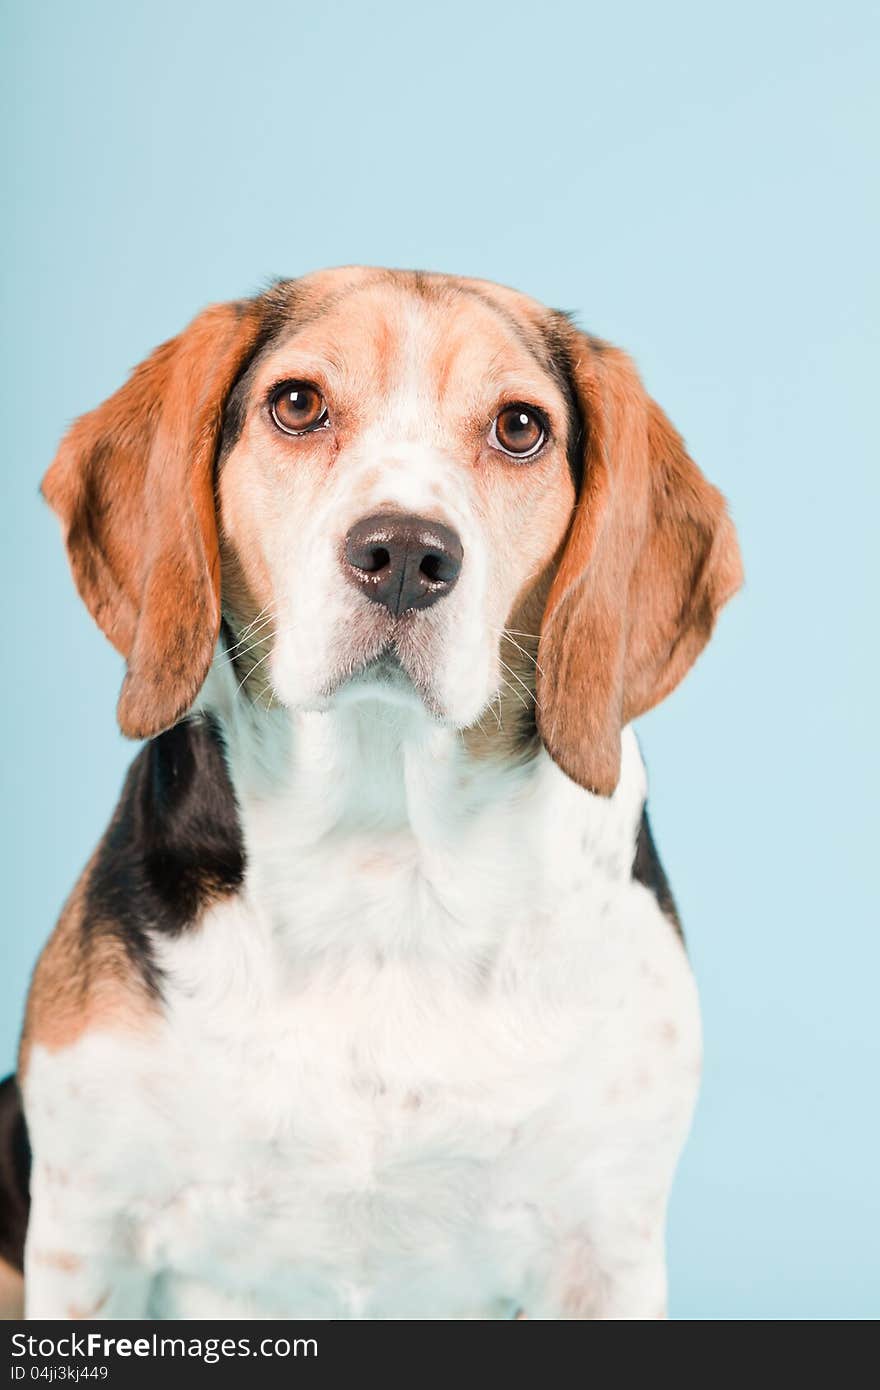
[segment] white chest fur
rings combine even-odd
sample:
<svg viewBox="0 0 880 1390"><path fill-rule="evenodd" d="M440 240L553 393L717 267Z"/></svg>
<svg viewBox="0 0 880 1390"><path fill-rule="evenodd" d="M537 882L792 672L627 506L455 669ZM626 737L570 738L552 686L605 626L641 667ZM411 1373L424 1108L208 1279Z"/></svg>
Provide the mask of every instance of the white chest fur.
<svg viewBox="0 0 880 1390"><path fill-rule="evenodd" d="M92 1034L62 1053L34 1052L27 1083L39 1189L52 1184L38 1156L52 1142L51 1168L79 1175L68 1195L86 1225L124 1222L127 1255L149 1274L148 1307L165 1316L506 1317L522 1306L530 1316L659 1316L664 1301L663 1228L668 1185L689 1120L699 1071L699 1024L692 981L680 943L649 892L630 877L645 780L634 736L624 733L623 779L610 802L594 798L571 784L546 757L502 773L468 762L450 731L410 732L404 716L388 710L378 738L374 712L357 705L340 717L303 715L295 735L280 718L274 743L256 745L246 727L226 731L249 855L244 892L210 911L199 928L157 947L165 975L163 1019L150 1036L126 1042ZM57 1123L74 1092L87 1097L95 1129Z"/></svg>

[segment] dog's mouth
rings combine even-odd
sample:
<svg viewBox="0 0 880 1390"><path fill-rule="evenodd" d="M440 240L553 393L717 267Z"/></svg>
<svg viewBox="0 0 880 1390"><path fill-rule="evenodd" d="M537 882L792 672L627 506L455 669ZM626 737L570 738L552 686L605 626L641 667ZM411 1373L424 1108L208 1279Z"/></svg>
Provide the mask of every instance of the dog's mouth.
<svg viewBox="0 0 880 1390"><path fill-rule="evenodd" d="M432 690L423 675L392 640L384 644L381 649L364 658L360 664L329 682L322 693L325 698L353 701L375 698L400 706L421 705L433 718L443 719L443 713Z"/></svg>
<svg viewBox="0 0 880 1390"><path fill-rule="evenodd" d="M387 688L391 690L414 688L414 681L405 669L397 650L390 646L366 662L353 678L368 684L372 683L381 688Z"/></svg>

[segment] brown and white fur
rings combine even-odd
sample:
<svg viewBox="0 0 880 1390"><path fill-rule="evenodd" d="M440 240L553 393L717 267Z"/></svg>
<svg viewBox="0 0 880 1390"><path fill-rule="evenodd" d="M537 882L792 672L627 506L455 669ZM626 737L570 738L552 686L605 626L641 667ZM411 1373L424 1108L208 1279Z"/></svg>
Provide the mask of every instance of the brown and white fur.
<svg viewBox="0 0 880 1390"><path fill-rule="evenodd" d="M17 1073L32 1156L24 1283L27 1317L653 1318L666 1316L664 1210L699 1083L700 1029L694 984L644 813L646 777L630 722L676 686L708 639L718 610L741 583L737 543L720 494L703 478L625 355L520 294L482 281L349 267L279 284L254 299L210 308L151 356L111 399L72 426L43 486L60 517L79 593L128 664L118 711L123 732L146 740L107 833L73 893L35 971ZM459 537L461 574L440 602L396 612L361 592L346 571L346 538L364 517L424 518ZM309 434L283 434L272 415L273 390L283 381L308 382L324 400L327 418ZM494 421L508 405L526 403L546 425L543 447L524 462L499 448Z"/></svg>

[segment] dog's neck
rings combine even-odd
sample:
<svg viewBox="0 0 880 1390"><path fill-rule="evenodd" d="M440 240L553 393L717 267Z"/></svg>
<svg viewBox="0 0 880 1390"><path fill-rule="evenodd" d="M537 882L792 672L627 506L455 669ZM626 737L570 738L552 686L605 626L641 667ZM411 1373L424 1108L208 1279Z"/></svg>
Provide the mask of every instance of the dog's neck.
<svg viewBox="0 0 880 1390"><path fill-rule="evenodd" d="M459 730L436 721L417 698L376 687L334 700L326 709L296 711L243 698L228 664L212 669L199 706L218 720L223 732L231 776L242 813L259 803L295 803L298 811L291 848L308 846L330 834L338 836L405 832L436 845L439 827L451 820L456 823L507 797L538 773L537 742L523 747L520 757L511 757L501 738L495 756L490 742L482 739L477 752Z"/></svg>
<svg viewBox="0 0 880 1390"><path fill-rule="evenodd" d="M567 779L541 748L520 760L473 754L458 730L438 724L415 702L395 702L376 696L344 700L321 712L268 709L232 696L228 681L210 679L201 705L219 721L243 830L249 893L259 911L302 949L321 951L367 938L377 950L393 949L427 915L436 914L443 921L443 949L451 948L458 930L469 951L491 948L520 904L535 896L537 884L546 907L570 890L572 878L584 876L584 855L620 881L629 878L644 793L643 768L633 736L624 737L624 768L620 786L611 800L592 796Z"/></svg>
<svg viewBox="0 0 880 1390"><path fill-rule="evenodd" d="M247 826L249 814L262 807L286 805L294 814L288 822L291 850L305 851L326 838L375 837L408 835L423 848L434 848L463 824L528 784L539 772L534 758L517 763L470 755L458 730L438 724L421 710L403 708L380 699L366 699L323 711L262 710L254 706L219 715L234 789Z"/></svg>

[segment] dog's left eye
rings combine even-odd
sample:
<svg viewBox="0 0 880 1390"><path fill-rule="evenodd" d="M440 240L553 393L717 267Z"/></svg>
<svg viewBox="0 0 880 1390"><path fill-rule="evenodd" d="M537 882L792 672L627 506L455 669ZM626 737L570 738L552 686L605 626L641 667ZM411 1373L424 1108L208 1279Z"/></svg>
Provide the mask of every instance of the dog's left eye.
<svg viewBox="0 0 880 1390"><path fill-rule="evenodd" d="M537 454L546 440L547 430L543 419L536 409L520 404L513 404L501 410L493 423L489 436L489 443L509 456L520 459L530 458Z"/></svg>
<svg viewBox="0 0 880 1390"><path fill-rule="evenodd" d="M309 433L330 423L326 403L319 389L309 383L290 381L284 383L273 391L270 402L271 415L276 426L285 433L295 435Z"/></svg>

